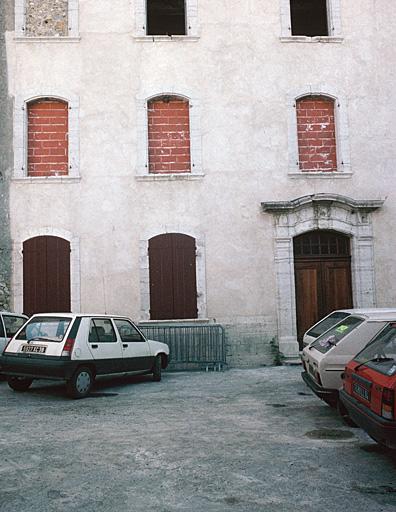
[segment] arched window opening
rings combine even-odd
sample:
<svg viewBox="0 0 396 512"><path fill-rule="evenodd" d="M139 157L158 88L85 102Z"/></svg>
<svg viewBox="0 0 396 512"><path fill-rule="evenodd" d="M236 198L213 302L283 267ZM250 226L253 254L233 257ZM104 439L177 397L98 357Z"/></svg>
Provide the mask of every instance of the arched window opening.
<svg viewBox="0 0 396 512"><path fill-rule="evenodd" d="M317 171L328 172L337 171L337 158L336 135L334 104L334 100L324 96L306 96L296 101L297 128L299 157L299 166L301 171Z"/></svg>
<svg viewBox="0 0 396 512"><path fill-rule="evenodd" d="M69 128L68 111L68 103L57 99L47 98L42 98L27 104L27 111L28 153L27 157L28 171L28 176L36 177L39 176L60 176L68 174L69 157L68 156L68 132Z"/></svg>
<svg viewBox="0 0 396 512"><path fill-rule="evenodd" d="M190 129L189 101L183 98L175 96L161 96L148 101L148 146L149 168L149 173L180 173L191 172Z"/></svg>
<svg viewBox="0 0 396 512"><path fill-rule="evenodd" d="M196 242L194 238L183 234L175 233L170 233L154 237L149 240L149 269L150 291L150 318L154 320L185 319L197 318L198 314L197 307L196 262Z"/></svg>

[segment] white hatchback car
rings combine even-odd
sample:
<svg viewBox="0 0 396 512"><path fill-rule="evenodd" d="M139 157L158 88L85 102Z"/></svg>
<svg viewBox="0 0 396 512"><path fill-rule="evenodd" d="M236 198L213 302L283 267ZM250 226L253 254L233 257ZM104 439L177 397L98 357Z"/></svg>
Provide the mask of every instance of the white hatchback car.
<svg viewBox="0 0 396 512"><path fill-rule="evenodd" d="M396 309L387 311L381 310L374 310L370 312L350 314L321 335L303 350L301 358L304 368L302 375L303 379L316 395L332 406L338 405L338 397L339 391L342 387L342 374L347 363L370 342L373 337L384 328L388 321L396 321Z"/></svg>
<svg viewBox="0 0 396 512"><path fill-rule="evenodd" d="M152 373L155 381L161 380L161 370L167 367L169 360L169 346L163 343L146 339L141 332L129 318L109 315L52 313L54 314L35 314L16 334L8 344L0 358L0 371L7 376L10 387L17 391L26 391L34 379L57 379L66 381L68 395L74 398L82 398L88 394L96 376L114 374L137 373Z"/></svg>

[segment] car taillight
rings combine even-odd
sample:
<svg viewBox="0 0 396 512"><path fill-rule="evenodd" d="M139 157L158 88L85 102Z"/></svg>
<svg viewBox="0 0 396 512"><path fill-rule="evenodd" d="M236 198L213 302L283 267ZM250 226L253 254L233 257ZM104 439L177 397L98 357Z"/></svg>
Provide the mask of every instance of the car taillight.
<svg viewBox="0 0 396 512"><path fill-rule="evenodd" d="M394 419L394 412L395 394L395 390L387 388L383 388L382 397L382 417L386 418L387 419Z"/></svg>
<svg viewBox="0 0 396 512"><path fill-rule="evenodd" d="M76 340L72 338L68 338L65 343L64 348L63 346L62 356L70 356L74 346L75 341Z"/></svg>

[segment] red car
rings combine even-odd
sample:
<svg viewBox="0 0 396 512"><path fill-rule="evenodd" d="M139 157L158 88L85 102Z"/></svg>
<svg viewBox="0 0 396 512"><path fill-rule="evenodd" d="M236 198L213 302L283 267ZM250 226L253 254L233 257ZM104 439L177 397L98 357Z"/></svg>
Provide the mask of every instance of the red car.
<svg viewBox="0 0 396 512"><path fill-rule="evenodd" d="M346 409L350 418L370 435L375 441L396 450L396 323L392 322L387 324L381 332L375 336L371 342L347 365L343 377L343 388L340 392L340 398Z"/></svg>

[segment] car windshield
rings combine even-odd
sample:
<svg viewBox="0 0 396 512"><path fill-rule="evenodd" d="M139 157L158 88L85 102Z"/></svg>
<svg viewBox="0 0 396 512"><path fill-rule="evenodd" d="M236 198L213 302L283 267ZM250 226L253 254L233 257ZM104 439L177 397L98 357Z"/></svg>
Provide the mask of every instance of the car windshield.
<svg viewBox="0 0 396 512"><path fill-rule="evenodd" d="M340 321L341 320L349 316L351 314L346 312L336 311L324 318L305 334L309 336L316 338L318 337Z"/></svg>
<svg viewBox="0 0 396 512"><path fill-rule="evenodd" d="M48 341L61 342L71 322L71 318L61 317L51 317L41 316L32 318L17 335L17 339L27 341L33 340L42 341Z"/></svg>
<svg viewBox="0 0 396 512"><path fill-rule="evenodd" d="M353 359L360 364L366 364L380 372L390 375L396 374L396 322L393 322L386 325L384 329L374 337L372 341Z"/></svg>
<svg viewBox="0 0 396 512"><path fill-rule="evenodd" d="M364 320L361 318L350 315L337 324L332 328L317 338L310 346L322 353L327 353L332 347L336 345L348 334L358 327Z"/></svg>

